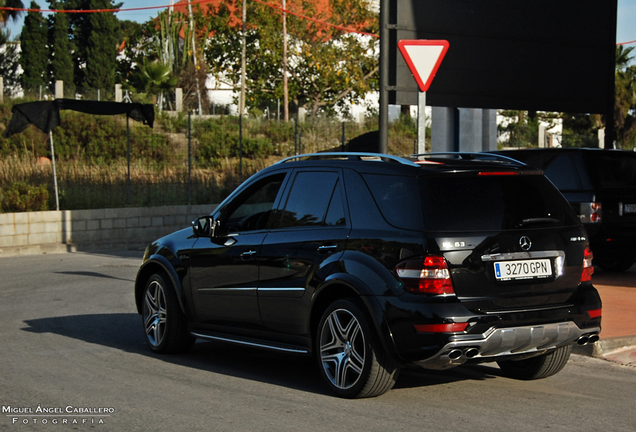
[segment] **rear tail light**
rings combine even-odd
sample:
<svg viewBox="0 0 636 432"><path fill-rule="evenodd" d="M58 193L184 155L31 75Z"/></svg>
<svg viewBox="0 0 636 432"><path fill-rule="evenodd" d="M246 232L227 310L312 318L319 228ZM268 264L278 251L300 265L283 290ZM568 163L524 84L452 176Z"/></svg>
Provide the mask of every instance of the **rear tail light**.
<svg viewBox="0 0 636 432"><path fill-rule="evenodd" d="M594 272L594 268L592 263L593 259L593 254L589 247L590 246L586 246L584 253L582 274L581 278L581 282L586 282L591 281Z"/></svg>
<svg viewBox="0 0 636 432"><path fill-rule="evenodd" d="M447 263L444 257L440 256L427 256L422 259L405 261L396 266L396 271L406 289L414 293L419 293L441 295L454 294L454 291Z"/></svg>
<svg viewBox="0 0 636 432"><path fill-rule="evenodd" d="M600 223L602 215L602 207L601 203L595 202L590 202L588 203L580 203L580 219L582 223Z"/></svg>
<svg viewBox="0 0 636 432"><path fill-rule="evenodd" d="M602 309L596 309L594 310L587 311L590 318L597 318L602 316Z"/></svg>

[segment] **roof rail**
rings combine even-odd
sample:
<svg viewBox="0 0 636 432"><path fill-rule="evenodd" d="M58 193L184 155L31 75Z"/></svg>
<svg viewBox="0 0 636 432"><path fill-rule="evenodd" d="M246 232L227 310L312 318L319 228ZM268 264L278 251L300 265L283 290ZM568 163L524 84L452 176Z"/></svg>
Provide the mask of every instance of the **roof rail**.
<svg viewBox="0 0 636 432"><path fill-rule="evenodd" d="M409 156L420 160L433 157L444 156L454 157L455 159L470 160L474 160L493 161L511 164L519 166L526 166L526 164L510 157L493 153L483 152L431 152L433 153L416 154Z"/></svg>
<svg viewBox="0 0 636 432"><path fill-rule="evenodd" d="M419 165L408 159L396 156L384 154L376 153L343 152L342 152L327 152L323 153L317 153L297 155L286 158L276 163L277 164L304 159L309 160L336 159L342 159L363 161L368 160L373 161L396 162L405 165L420 167Z"/></svg>

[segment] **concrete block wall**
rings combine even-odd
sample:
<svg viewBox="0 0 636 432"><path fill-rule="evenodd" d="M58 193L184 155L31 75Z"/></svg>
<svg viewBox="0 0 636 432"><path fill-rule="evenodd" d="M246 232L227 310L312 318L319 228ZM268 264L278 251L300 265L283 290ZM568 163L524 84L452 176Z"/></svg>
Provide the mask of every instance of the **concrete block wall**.
<svg viewBox="0 0 636 432"><path fill-rule="evenodd" d="M192 206L174 206L86 210L33 212L27 213L8 213L0 214L0 251L31 250L35 253L55 249L52 245L61 245L81 249L121 248L127 249L140 248L156 239L179 229L191 226L191 222L197 217L211 213L217 205L196 205Z"/></svg>

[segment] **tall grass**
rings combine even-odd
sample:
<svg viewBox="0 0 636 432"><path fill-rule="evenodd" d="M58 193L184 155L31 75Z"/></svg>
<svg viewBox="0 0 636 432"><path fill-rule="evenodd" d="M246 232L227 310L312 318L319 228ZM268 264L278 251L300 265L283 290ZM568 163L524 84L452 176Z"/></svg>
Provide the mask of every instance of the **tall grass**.
<svg viewBox="0 0 636 432"><path fill-rule="evenodd" d="M282 158L297 153L311 153L329 150L339 150L343 140L343 123L330 119L321 118L301 123L243 119L243 134L240 142L238 118L228 116L200 119L190 118L190 140L188 136L188 118L183 114L173 116L159 114L154 130L130 120L128 138L126 132L126 119L122 116L98 116L62 111L62 125L53 131L60 209L83 209L218 203L246 178ZM15 187L17 181L35 188L45 186L49 192L49 202L41 208L55 208L49 136L30 126L26 131L6 139L0 137L0 197L5 196L1 191L10 189L23 190ZM415 123L406 118L394 123L389 135L389 153L402 155L411 153L416 135ZM349 122L344 125L344 141L377 128L377 119L363 124ZM0 128L10 120L10 106L0 104ZM127 159L128 152L131 158L129 175Z"/></svg>

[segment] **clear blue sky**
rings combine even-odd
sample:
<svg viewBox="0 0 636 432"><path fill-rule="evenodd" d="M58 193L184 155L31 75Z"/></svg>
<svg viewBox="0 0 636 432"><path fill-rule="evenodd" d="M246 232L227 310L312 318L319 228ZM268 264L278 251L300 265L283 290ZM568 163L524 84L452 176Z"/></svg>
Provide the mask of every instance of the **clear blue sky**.
<svg viewBox="0 0 636 432"><path fill-rule="evenodd" d="M617 27L617 43L636 40L636 0L618 0ZM151 9L153 10L133 11L120 12L117 15L120 20L130 20L140 22L144 22L157 15L160 9ZM122 8L133 8L153 6L161 6L170 4L170 0L124 0ZM21 31L23 20L22 18L18 22L9 24L12 37L17 37ZM44 0L35 0L43 8L48 8L48 3ZM31 0L22 0L25 5L29 4ZM636 46L636 44L632 44L629 46Z"/></svg>

